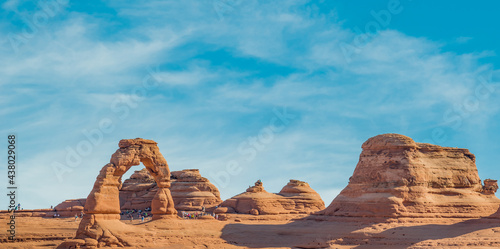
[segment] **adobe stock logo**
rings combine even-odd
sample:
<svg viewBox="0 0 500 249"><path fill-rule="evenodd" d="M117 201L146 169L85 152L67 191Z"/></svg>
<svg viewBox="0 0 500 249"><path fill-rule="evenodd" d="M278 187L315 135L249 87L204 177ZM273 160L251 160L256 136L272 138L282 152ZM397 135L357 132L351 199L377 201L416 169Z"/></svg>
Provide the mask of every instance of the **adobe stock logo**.
<svg viewBox="0 0 500 249"><path fill-rule="evenodd" d="M275 140L275 135L284 131L297 116L288 113L286 106L280 110L277 108L273 109L274 116L269 120L269 124L260 130L257 136L248 137L248 138L240 143L237 149L238 153L242 156L245 156L244 162L248 163L253 161L257 157L258 153L262 151ZM210 176L213 180L214 184L220 189L228 186L232 176L238 175L243 171L243 167L241 166L239 161L233 160L229 160L226 164L224 169L216 173L211 171Z"/></svg>

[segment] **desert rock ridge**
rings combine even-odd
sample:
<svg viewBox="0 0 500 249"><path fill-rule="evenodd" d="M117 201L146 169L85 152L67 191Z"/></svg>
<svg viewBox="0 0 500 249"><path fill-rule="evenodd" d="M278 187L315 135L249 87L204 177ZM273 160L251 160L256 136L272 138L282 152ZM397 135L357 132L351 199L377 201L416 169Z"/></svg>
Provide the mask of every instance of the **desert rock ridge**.
<svg viewBox="0 0 500 249"><path fill-rule="evenodd" d="M368 139L362 146L362 150L358 163L348 184L326 209L320 213L325 215L334 216L359 217L390 217L465 218L486 217L495 213L500 205L500 201L494 194L498 188L495 180L486 179L484 187L481 183L475 163L475 156L466 149L453 148L415 142L409 137L397 134L383 134Z"/></svg>
<svg viewBox="0 0 500 249"><path fill-rule="evenodd" d="M260 180L255 183L255 185L248 188L245 192L226 200L219 206L222 206L214 211L217 213L236 212L236 213L257 215L262 214L266 215L289 214L310 214L325 208L324 203L318 193L311 188L308 183L297 180L292 180L277 194L270 193L265 190L261 181Z"/></svg>
<svg viewBox="0 0 500 249"><path fill-rule="evenodd" d="M384 134L369 139L363 144L359 162L347 186L326 209L318 194L305 182L292 180L277 194L267 192L260 181L241 194L227 200L234 201L223 205L225 220L203 219L180 219L174 214L175 210L170 214L160 213L161 219L142 222L138 219L123 221L117 219L115 206L119 208L128 201L132 204L143 204L148 202L144 195L138 194L144 192L155 198L155 191L148 192L152 183L171 190L175 181L184 182L180 192L187 208L198 208L201 198L217 196L213 189L201 179L197 170L170 171L170 189L165 181L156 184L156 180L166 180L155 174L167 175L168 166L157 150L155 141L138 139L120 143L120 148L113 156L126 169L107 164L101 171L94 186L94 195L105 194L114 198L107 212L86 213L79 225L74 218L40 218L52 211L47 209L31 210L23 210L18 213L19 241L8 243L6 237L0 235L0 247L5 248L65 248L137 247L152 248L423 248L500 248L500 202L494 195L498 188L497 180L479 179L475 162L475 156L467 150L413 142L411 138L396 134ZM131 165L135 165L136 157L145 164L146 170L137 171L129 181L114 180ZM77 212L83 209L82 199L64 201L57 207L68 212ZM112 186L135 193L135 197L116 198ZM177 201L163 194L161 207L175 207ZM321 203L323 211L313 212L302 207ZM1 211L0 218L5 221L5 212ZM289 209L283 203L292 205L296 207Z"/></svg>

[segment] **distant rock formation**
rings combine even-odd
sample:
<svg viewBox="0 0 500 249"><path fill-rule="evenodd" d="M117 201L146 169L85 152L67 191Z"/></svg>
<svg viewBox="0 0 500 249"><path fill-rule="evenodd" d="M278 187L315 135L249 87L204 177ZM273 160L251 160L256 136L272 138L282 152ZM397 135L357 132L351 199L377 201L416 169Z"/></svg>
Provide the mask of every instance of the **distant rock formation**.
<svg viewBox="0 0 500 249"><path fill-rule="evenodd" d="M475 156L467 150L414 142L411 138L396 134L383 134L368 139L362 146L362 152L357 165L347 187L342 191L322 213L326 215L337 216L376 217L454 217L461 218L489 216L499 209L500 201L494 194L498 188L496 181L488 179L483 187L475 163Z"/></svg>
<svg viewBox="0 0 500 249"><path fill-rule="evenodd" d="M65 217L72 217L76 215L78 215L82 212L83 212L86 200L87 199L83 198L81 199L74 199L66 200L54 207L53 211L58 213L60 216ZM49 214L48 214L47 216L53 216Z"/></svg>
<svg viewBox="0 0 500 249"><path fill-rule="evenodd" d="M135 171L130 177L124 181L121 188L119 192L120 204L121 210L141 209L143 210L151 205L151 201L157 191L157 187L156 183L153 178L145 168L139 171ZM170 188L172 188L172 184Z"/></svg>
<svg viewBox="0 0 500 249"><path fill-rule="evenodd" d="M200 211L204 207L209 210L222 202L219 191L208 179L201 176L198 169L187 169L180 171L175 171L171 172L171 185L170 189L176 210L181 211ZM133 209L144 209L150 206L151 201L158 188L153 178L145 168L134 173L129 179L125 180L120 191L120 201L122 210Z"/></svg>
<svg viewBox="0 0 500 249"><path fill-rule="evenodd" d="M260 180L255 183L255 185L250 187L243 193L235 196L223 202L215 211L217 213L229 213L233 212L245 214L264 215L289 214L300 214L298 213L309 214L324 209L325 205L320 196L305 182L296 180L292 180L277 194L270 193L264 190L262 182Z"/></svg>

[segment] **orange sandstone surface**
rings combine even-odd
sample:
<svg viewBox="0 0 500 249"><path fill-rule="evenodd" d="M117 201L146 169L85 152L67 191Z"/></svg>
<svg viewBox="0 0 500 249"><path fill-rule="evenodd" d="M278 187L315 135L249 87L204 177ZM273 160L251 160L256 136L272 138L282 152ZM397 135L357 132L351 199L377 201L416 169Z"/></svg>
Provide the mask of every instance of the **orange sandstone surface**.
<svg viewBox="0 0 500 249"><path fill-rule="evenodd" d="M292 180L277 194L270 193L264 190L263 184L259 179L254 186L250 187L243 193L233 197L223 202L215 211L215 213L237 213L258 215L261 214L297 214L301 213L306 214L310 214L325 208L324 203L319 194L312 189L306 182L296 180Z"/></svg>
<svg viewBox="0 0 500 249"><path fill-rule="evenodd" d="M500 227L498 219L430 219L410 220L400 219L381 222L352 218L335 217L330 221L302 219L288 215L263 215L257 216L237 214L232 214L228 221L206 220L155 220L142 223L138 220L131 221L122 221L122 227L115 227L115 233L124 235L131 244L128 248L215 248L361 248L500 248ZM18 226L17 230L19 241L9 243L3 233L0 237L0 248L57 248L61 243L74 237L79 224L72 218L55 218L23 217L17 219ZM2 223L7 220L0 219Z"/></svg>

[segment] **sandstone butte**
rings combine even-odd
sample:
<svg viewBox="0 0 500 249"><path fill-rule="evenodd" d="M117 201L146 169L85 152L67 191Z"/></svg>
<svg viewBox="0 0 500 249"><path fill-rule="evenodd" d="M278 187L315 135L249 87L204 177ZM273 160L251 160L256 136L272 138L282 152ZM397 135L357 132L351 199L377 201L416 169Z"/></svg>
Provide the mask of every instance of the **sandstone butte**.
<svg viewBox="0 0 500 249"><path fill-rule="evenodd" d="M171 185L170 189L176 210L181 211L200 211L204 206L207 211L207 209L212 209L222 202L219 191L216 186L210 183L208 179L201 176L198 169L189 169L180 171L171 171ZM150 206L151 201L158 189L151 174L145 169L134 173L129 179L125 180L120 191L121 210L134 209L143 209Z"/></svg>
<svg viewBox="0 0 500 249"><path fill-rule="evenodd" d="M308 214L316 212L325 208L324 203L319 194L310 187L308 183L297 180L292 180L277 194L270 193L264 190L263 184L260 180L255 183L255 185L250 187L243 193L235 196L223 202L215 211L215 213L235 213L259 215L296 214Z"/></svg>
<svg viewBox="0 0 500 249"><path fill-rule="evenodd" d="M362 151L358 163L348 184L341 192L321 214L332 216L365 217L393 217L462 218L485 217L492 215L499 209L500 201L494 194L498 188L496 181L488 179L481 183L475 163L475 156L466 149L461 149L414 142L411 138L396 134L383 134L368 139L362 146Z"/></svg>

